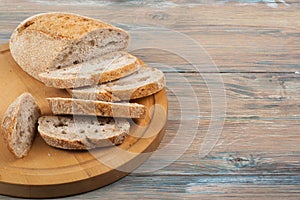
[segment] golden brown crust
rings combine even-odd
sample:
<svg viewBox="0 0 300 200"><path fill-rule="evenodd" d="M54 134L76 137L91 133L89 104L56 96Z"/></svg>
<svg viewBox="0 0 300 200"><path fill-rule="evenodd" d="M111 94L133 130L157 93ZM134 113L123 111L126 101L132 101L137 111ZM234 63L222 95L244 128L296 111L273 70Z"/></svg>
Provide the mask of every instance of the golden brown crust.
<svg viewBox="0 0 300 200"><path fill-rule="evenodd" d="M40 131L40 134L45 142L49 145L53 147L65 149L72 150L84 150L89 149L80 141L70 141L63 139L55 137L52 137L47 134Z"/></svg>
<svg viewBox="0 0 300 200"><path fill-rule="evenodd" d="M131 74L138 70L140 66L137 58L125 52L114 52L103 57L99 57L83 63L66 68L57 70L50 72L46 72L39 74L40 80L47 86L61 89L82 87L87 86L94 85L115 80ZM111 69L110 67L104 68L100 65L107 65L106 61L107 57L112 60L115 61L126 59L127 63L125 64L121 63L118 67ZM92 65L94 69L88 73L84 74L80 74L81 71L85 71L87 68L91 68ZM118 58L116 57L112 59L111 57L115 56L119 56L121 54L122 56Z"/></svg>
<svg viewBox="0 0 300 200"><path fill-rule="evenodd" d="M27 133L31 135L29 137L33 140L29 141L24 141L30 143L29 146L24 149L23 149L21 153L16 150L16 146L15 142L17 137L21 137L19 135L20 132L24 131L20 126L20 122L18 125L18 121L20 121L22 117L22 112L24 112L24 110L22 110L22 105L24 109L24 103L26 100L31 101L33 101L32 110L33 113L29 113L30 117L32 114L32 117L37 119L39 116L41 112L37 105L34 101L34 99L31 94L27 93L24 93L18 97L8 108L4 114L2 120L1 125L2 131L1 131L5 142L7 145L8 150L17 158L21 158L25 157L29 153L30 147L32 143L35 136L35 127L31 133ZM34 126L36 126L32 124L28 125Z"/></svg>
<svg viewBox="0 0 300 200"><path fill-rule="evenodd" d="M41 32L53 38L57 38L76 39L80 38L88 32L96 30L100 28L103 29L117 29L113 26L98 20L83 16L81 16L69 13L51 12L53 13L48 13L37 15L27 21L17 28L18 34L22 34L25 29L34 31ZM56 30L55 32L52 30Z"/></svg>
<svg viewBox="0 0 300 200"><path fill-rule="evenodd" d="M146 110L144 105L139 104L135 103L113 103L101 101L83 100L79 99L65 98L47 98L49 103L53 114L57 115L61 114L74 115L89 115L100 116L113 117L136 118L144 118L146 114Z"/></svg>
<svg viewBox="0 0 300 200"><path fill-rule="evenodd" d="M1 125L3 138L4 138L4 142L5 142L9 151L17 158L18 158L11 144L12 138L12 136L16 130L15 131L17 115L20 105L20 101L15 100L11 105L10 105L3 116Z"/></svg>
<svg viewBox="0 0 300 200"><path fill-rule="evenodd" d="M51 70L70 65L74 63L82 62L100 54L99 49L103 50L103 54L113 50L109 50L115 46L104 49L105 45L109 45L109 42L103 43L101 38L95 39L99 36L109 38L116 42L113 38L124 38L119 41L119 46L115 45L116 46L115 50L121 50L127 47L129 40L129 35L123 30L95 19L68 13L43 13L31 17L27 19L18 26L12 34L9 44L12 56L22 69L30 75L39 80L38 74ZM80 53L84 48L84 53L80 54ZM99 33L103 32L103 36ZM112 36L108 36L110 32ZM69 55L70 52L74 55Z"/></svg>
<svg viewBox="0 0 300 200"><path fill-rule="evenodd" d="M138 78L133 74L125 77L126 81L122 81L122 79L116 80L103 85L67 90L68 92L76 98L83 99L87 99L105 101L114 102L124 100L129 100L133 99L142 98L151 95L160 91L165 87L165 78L163 74L160 70L148 67L141 67L138 71L149 70L146 74L150 77L147 81L140 83ZM126 86L127 80L132 82L130 84L127 88ZM131 86L134 85L134 87ZM140 72L135 72L138 73Z"/></svg>
<svg viewBox="0 0 300 200"><path fill-rule="evenodd" d="M70 116L44 116L39 119L39 123L38 130L41 136L45 142L49 145L53 147L64 149L73 150L86 150L95 148L108 146L117 145L121 144L125 139L128 134L130 129L129 121L118 119L117 123L113 118L98 118L83 117L75 119ZM66 120L62 123L64 124L63 128L54 126L60 120ZM94 132L96 127L97 132L93 133L91 138L88 132L87 127L90 127ZM82 129L86 130L86 133L82 133L81 130ZM110 124L108 126L104 125L108 123ZM64 134L60 133L64 130Z"/></svg>
<svg viewBox="0 0 300 200"><path fill-rule="evenodd" d="M113 70L105 72L102 74L100 80L99 79L98 84L107 82L121 78L130 74L137 70L139 65L138 64L137 59L135 62L127 65L125 65L120 69Z"/></svg>
<svg viewBox="0 0 300 200"><path fill-rule="evenodd" d="M116 135L106 139L102 139L102 141L97 144L89 144L85 143L80 140L72 141L63 139L53 136L49 136L48 133L44 133L40 131L40 133L44 141L49 145L53 147L65 149L70 150L88 150L90 149L102 147L114 145L118 145L122 144L125 139L128 133L124 132L119 135Z"/></svg>

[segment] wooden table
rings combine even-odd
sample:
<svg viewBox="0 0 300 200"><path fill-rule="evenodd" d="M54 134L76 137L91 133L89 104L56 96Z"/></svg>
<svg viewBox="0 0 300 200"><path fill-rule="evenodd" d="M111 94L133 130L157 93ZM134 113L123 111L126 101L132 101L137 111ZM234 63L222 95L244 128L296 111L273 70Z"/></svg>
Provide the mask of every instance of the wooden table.
<svg viewBox="0 0 300 200"><path fill-rule="evenodd" d="M169 105L169 118L165 136L159 149L152 158L135 172L113 184L85 194L69 197L69 199L149 199L187 199L191 198L206 199L300 199L300 19L300 0L280 1L232 1L228 3L221 1L159 1L152 3L145 1L98 1L94 0L84 1L75 0L71 1L27 0L20 2L16 0L0 0L0 43L7 43L11 33L20 21L36 13L51 11L67 11L98 18L128 30L132 35L130 51L150 65L155 66L163 70L166 74ZM8 197L0 196L0 200Z"/></svg>

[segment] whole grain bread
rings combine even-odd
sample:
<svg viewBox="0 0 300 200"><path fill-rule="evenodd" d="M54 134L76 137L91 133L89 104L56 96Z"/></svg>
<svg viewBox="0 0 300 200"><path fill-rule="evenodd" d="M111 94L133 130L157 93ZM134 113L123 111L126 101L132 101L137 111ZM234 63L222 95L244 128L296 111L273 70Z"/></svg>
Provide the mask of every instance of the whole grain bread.
<svg viewBox="0 0 300 200"><path fill-rule="evenodd" d="M39 74L40 79L46 86L58 88L62 89L67 88L73 88L93 85L110 81L126 76L136 71L140 66L137 58L134 56L122 51L113 52L100 57L95 58L85 62L61 69L56 70Z"/></svg>
<svg viewBox="0 0 300 200"><path fill-rule="evenodd" d="M124 102L116 103L101 101L87 100L68 98L64 98L57 97L53 98L47 98L48 101L53 114L58 115L89 115L98 116L111 117L134 118L144 118L146 114L145 106L137 103L130 103Z"/></svg>
<svg viewBox="0 0 300 200"><path fill-rule="evenodd" d="M96 85L91 87L86 87L67 90L74 98L94 100L109 101L115 102L116 101L135 99L145 97L156 93L165 87L165 78L163 72L158 69L151 67L141 67L139 70L132 74L123 78L103 84Z"/></svg>
<svg viewBox="0 0 300 200"><path fill-rule="evenodd" d="M114 145L118 145L122 143L129 132L130 128L129 122L125 119L103 118L78 116L74 117L68 116L44 116L39 118L38 123L38 130L40 134L46 143L51 146L58 148L73 150L83 150Z"/></svg>
<svg viewBox="0 0 300 200"><path fill-rule="evenodd" d="M12 56L22 69L35 78L39 80L38 74L48 71L61 68L86 61L98 56L111 52L123 50L128 46L129 40L129 34L121 29L105 23L99 20L87 17L69 13L55 12L35 15L23 21L14 31L11 36L9 44Z"/></svg>
<svg viewBox="0 0 300 200"><path fill-rule="evenodd" d="M2 129L3 136L9 150L16 158L21 158L25 156L29 153L30 149L35 137L36 133L36 129L37 121L39 117L41 112L38 106L33 97L30 93L24 93L18 97L8 108L3 116L1 125Z"/></svg>

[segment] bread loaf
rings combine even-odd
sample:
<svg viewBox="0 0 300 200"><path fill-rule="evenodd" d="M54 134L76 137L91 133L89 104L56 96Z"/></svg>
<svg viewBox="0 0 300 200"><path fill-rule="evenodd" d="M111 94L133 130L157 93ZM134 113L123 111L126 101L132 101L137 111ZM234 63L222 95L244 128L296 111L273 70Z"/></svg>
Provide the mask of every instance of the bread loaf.
<svg viewBox="0 0 300 200"><path fill-rule="evenodd" d="M73 150L83 150L114 145L118 145L122 143L129 132L130 126L129 122L124 119L103 118L78 116L74 118L70 116L44 116L39 118L38 123L38 130L40 134L46 143L51 146L58 148Z"/></svg>
<svg viewBox="0 0 300 200"><path fill-rule="evenodd" d="M140 66L137 58L125 52L120 51L118 52L113 52L90 60L85 62L61 69L43 73L39 74L40 80L45 83L46 86L58 88L62 89L67 88L74 88L93 85L110 81L126 76L136 71Z"/></svg>
<svg viewBox="0 0 300 200"><path fill-rule="evenodd" d="M74 98L95 100L108 101L117 101L135 99L148 96L153 94L159 91L165 87L165 78L163 72L155 68L149 67L141 67L139 70L132 74L123 78L110 82L103 84L96 85L91 87L86 87L67 90Z"/></svg>
<svg viewBox="0 0 300 200"><path fill-rule="evenodd" d="M129 38L128 33L121 29L105 23L101 21L87 17L68 13L62 13L56 12L54 13L44 13L33 16L22 22L14 31L11 36L9 45L11 53L15 61L19 64L22 69L35 78L39 80L38 75L43 72L49 71L80 63L89 60L94 57L100 56L110 52L122 50L128 46Z"/></svg>
<svg viewBox="0 0 300 200"><path fill-rule="evenodd" d="M9 106L2 119L2 123L1 124L3 136L8 148L16 158L21 158L27 155L30 150L32 144L36 134L36 129L37 121L40 115L40 110L33 97L30 93L23 93Z"/></svg>
<svg viewBox="0 0 300 200"><path fill-rule="evenodd" d="M114 103L101 101L87 100L68 98L62 98L58 97L54 98L49 98L47 99L54 115L89 115L109 117L137 118L144 118L146 114L145 106L137 103Z"/></svg>

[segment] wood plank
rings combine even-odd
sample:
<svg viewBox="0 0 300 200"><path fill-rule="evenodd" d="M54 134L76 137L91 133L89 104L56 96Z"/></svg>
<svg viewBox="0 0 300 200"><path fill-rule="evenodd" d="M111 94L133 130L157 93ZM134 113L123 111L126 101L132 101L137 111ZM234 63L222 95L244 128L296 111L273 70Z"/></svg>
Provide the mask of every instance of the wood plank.
<svg viewBox="0 0 300 200"><path fill-rule="evenodd" d="M108 186L100 190L85 194L72 197L68 197L65 199L82 199L88 196L92 199L124 199L124 197L130 199L209 199L262 199L266 200L281 199L285 199L298 200L300 196L299 184L300 178L299 176L220 176L140 176L128 176L117 183Z"/></svg>
<svg viewBox="0 0 300 200"><path fill-rule="evenodd" d="M298 145L300 141L300 137L299 133L300 125L299 120L250 120L240 119L232 120L226 119L223 126L214 126L207 132L210 121L200 119L199 121L187 120L169 120L165 136L159 148L158 153L138 169L138 173L152 172L149 174L158 175L201 175L205 174L212 175L227 175L229 174L238 175L242 174L247 175L257 175L262 174L277 175L284 174L297 175L300 171L300 149ZM204 145L209 146L207 154L203 157L205 151L199 148ZM197 131L194 130L198 124ZM217 131L221 128L221 132Z"/></svg>
<svg viewBox="0 0 300 200"><path fill-rule="evenodd" d="M164 150L160 152L162 157L158 158L145 168L150 170L170 161L170 155L173 155L172 151L178 151L179 147L187 148L187 150L183 149L182 156L174 161L171 165L158 171L158 174L228 174L261 174L272 173L276 174L285 173L298 174L300 164L299 160L300 150L297 144L300 142L299 128L299 94L295 91L300 91L299 74L275 73L237 73L207 74L185 73L166 73L169 105L169 120L165 139L162 144L162 148L170 143L178 149L168 151ZM224 84L227 104L224 125L221 117L217 116L211 120L212 99L208 91L207 85L217 86L218 75L222 78ZM223 131L215 141L211 141L212 150L206 157L202 158L199 151L201 145L213 134L218 133L219 129ZM217 99L222 97L222 88L214 87L210 90ZM199 110L192 106L195 101L199 106ZM210 123L214 122L208 133ZM180 139L174 140L177 136Z"/></svg>
<svg viewBox="0 0 300 200"><path fill-rule="evenodd" d="M65 11L67 6L68 12L72 12L98 18L124 28L134 35L136 27L143 27L147 26L156 30L158 26L167 28L174 37L170 37L168 41L160 40L164 32L156 32L156 38L150 37L150 44L156 43L167 45L171 50L177 47L181 54L177 55L171 51L162 53L161 49L149 51L140 51L137 55L141 56L147 62L166 62L177 70L183 70L190 71L194 69L189 66L187 61L179 58L184 52L198 56L198 62L193 64L198 65L201 72L211 72L215 64L221 72L294 72L299 70L299 48L300 42L299 38L300 30L299 17L300 19L299 4L294 4L287 6L283 5L276 8L272 8L263 4L245 5L236 4L197 5L189 6L181 4L177 6L148 7L142 4L138 7L125 6L121 4L109 4L105 6L90 4L84 4L79 6L75 4L63 4L47 3L40 1L31 2L25 1L20 4L13 1L0 8L0 14L1 42L3 43L8 41L10 34L20 21L38 12L54 11ZM133 36L133 43L140 43L138 47L142 47L146 39L142 39L137 36ZM7 19L7 13L13 13L9 19ZM193 52L199 52L199 48L202 48L200 55ZM189 42L189 44L181 43L182 40ZM209 60L212 59L213 63Z"/></svg>
<svg viewBox="0 0 300 200"><path fill-rule="evenodd" d="M165 73L167 82L168 98L170 107L169 112L169 119L178 120L183 116L187 119L206 119L211 117L213 111L226 111L226 118L233 120L237 118L278 120L279 119L299 119L300 115L300 104L299 106L300 94L296 91L300 91L300 75L296 73L236 73L207 74L205 73ZM215 110L211 110L213 105Z"/></svg>
<svg viewBox="0 0 300 200"><path fill-rule="evenodd" d="M148 1L142 2L138 0L129 0L131 1L117 0L113 1L109 0L104 0L100 1L94 0L88 0L84 1L78 0L69 1L65 0L58 0L54 1L48 0L34 0L30 3L39 2L37 3L50 4L55 4L53 5L60 3L66 5L79 5L77 4L84 5L106 5L104 6L113 5L121 5L126 7L129 6L140 6L159 7L163 7L186 6L204 5L213 4L220 4L237 3L242 5L257 4L266 4L266 5L274 8L276 5L279 6L283 4L283 5L287 5L300 2L298 1L300 0L284 0L280 1L260 0L229 0L231 1L225 0L209 0L211 1L203 0L181 0L153 1ZM16 0L2 0L2 2L7 3L15 3L18 1Z"/></svg>

